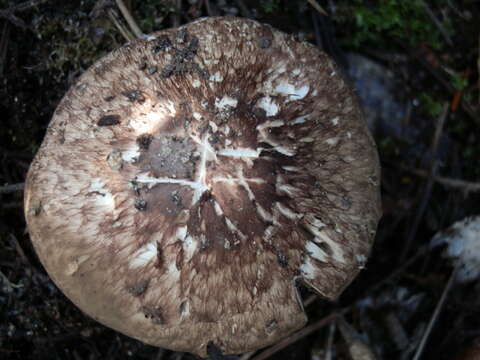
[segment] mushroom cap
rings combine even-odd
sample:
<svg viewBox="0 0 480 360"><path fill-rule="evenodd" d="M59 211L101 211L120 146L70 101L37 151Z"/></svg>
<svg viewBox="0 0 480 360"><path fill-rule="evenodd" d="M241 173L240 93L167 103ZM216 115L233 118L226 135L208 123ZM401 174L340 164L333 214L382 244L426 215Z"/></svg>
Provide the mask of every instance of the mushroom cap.
<svg viewBox="0 0 480 360"><path fill-rule="evenodd" d="M236 18L206 18L178 28L161 31L121 47L94 63L67 93L55 111L44 140L28 172L25 194L25 213L30 235L38 256L55 283L83 311L101 323L149 344L205 356L207 344L212 343L226 353L240 353L266 346L304 326L307 320L295 285L300 281L328 299L335 299L363 267L368 256L381 212L379 190L380 173L377 151L354 94L330 58L315 47L258 22Z"/></svg>

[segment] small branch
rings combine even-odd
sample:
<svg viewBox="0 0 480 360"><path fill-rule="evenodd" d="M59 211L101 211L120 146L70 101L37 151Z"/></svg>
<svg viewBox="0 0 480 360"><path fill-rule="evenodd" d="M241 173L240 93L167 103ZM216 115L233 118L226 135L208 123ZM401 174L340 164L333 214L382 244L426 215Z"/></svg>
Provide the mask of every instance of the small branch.
<svg viewBox="0 0 480 360"><path fill-rule="evenodd" d="M173 14L172 15L172 27L175 27L173 28L180 26L180 16L182 5L182 4L181 0L176 0L175 3L175 10Z"/></svg>
<svg viewBox="0 0 480 360"><path fill-rule="evenodd" d="M209 0L204 0L205 7L207 12L208 16L216 16L217 14L214 8L212 8L212 7Z"/></svg>
<svg viewBox="0 0 480 360"><path fill-rule="evenodd" d="M42 4L50 0L30 0L14 6L13 5L12 10L15 12L21 12L27 10L31 8Z"/></svg>
<svg viewBox="0 0 480 360"><path fill-rule="evenodd" d="M403 46L409 54L413 57L433 76L451 95L455 95L457 91L447 78L446 79L442 72L438 71L435 67L428 63L420 53L407 48L402 44L399 45ZM477 124L480 124L480 118L476 109L472 108L469 102L467 102L463 97L460 104L462 109L466 114L470 116L473 121Z"/></svg>
<svg viewBox="0 0 480 360"><path fill-rule="evenodd" d="M4 72L5 66L5 61L7 53L9 38L10 40L10 25L8 22L4 22L4 24L0 40L0 77L2 77Z"/></svg>
<svg viewBox="0 0 480 360"><path fill-rule="evenodd" d="M6 289L5 288L7 294L12 292L14 288L20 288L24 286L21 284L15 284L11 282L10 281L7 276L0 271L0 277L1 281L5 287Z"/></svg>
<svg viewBox="0 0 480 360"><path fill-rule="evenodd" d="M445 186L457 189L462 189L467 196L471 192L480 192L480 182L472 182L459 179L455 179L447 177L439 176L434 176L433 179L436 182ZM428 177L429 175L428 171L421 169L415 169L403 168L406 170L416 175L423 177Z"/></svg>
<svg viewBox="0 0 480 360"><path fill-rule="evenodd" d="M9 8L0 10L0 18L3 18L15 25L24 29L28 28L24 21L14 15L14 13L19 12L25 11L31 8L43 4L49 0L31 0L20 4L13 6Z"/></svg>
<svg viewBox="0 0 480 360"><path fill-rule="evenodd" d="M431 148L432 160L430 165L429 174L425 185L422 190L422 195L421 200L406 239L402 254L400 257L400 262L403 262L407 256L411 247L413 240L417 234L419 226L424 214L432 192L434 181L433 179L436 175L438 164L437 155L440 138L443 131L444 125L449 112L449 103L444 104L442 113L436 123L435 133L432 142Z"/></svg>
<svg viewBox="0 0 480 360"><path fill-rule="evenodd" d="M253 351L246 353L242 355L239 359L240 360L249 360L256 352L257 351Z"/></svg>
<svg viewBox="0 0 480 360"><path fill-rule="evenodd" d="M421 0L421 3L427 14L430 17L434 24L442 35L447 43L452 47L453 43L450 36L440 21L436 16L430 7L425 1Z"/></svg>
<svg viewBox="0 0 480 360"><path fill-rule="evenodd" d="M8 21L14 25L19 27L23 29L27 29L27 26L23 20L17 17L11 12L7 10L0 10L0 18L3 18Z"/></svg>
<svg viewBox="0 0 480 360"><path fill-rule="evenodd" d="M336 329L336 321L332 321L330 324L327 338L326 343L326 347L325 360L332 360L333 358L333 350L332 352L334 337Z"/></svg>
<svg viewBox="0 0 480 360"><path fill-rule="evenodd" d="M341 315L337 322L340 332L349 350L349 353L352 360L375 360L376 358L372 350L369 345L365 342L355 329L349 324L346 321Z"/></svg>
<svg viewBox="0 0 480 360"><path fill-rule="evenodd" d="M126 41L130 41L134 40L135 37L131 34L129 30L124 27L124 26L117 17L117 16L114 10L108 9L108 14L112 22L113 22L115 26L126 40Z"/></svg>
<svg viewBox="0 0 480 360"><path fill-rule="evenodd" d="M333 320L337 319L339 315L343 315L351 309L349 308L345 308L338 312L331 313L331 314L314 323L291 335L280 342L263 351L259 354L251 359L254 360L264 360L268 358L274 354L279 351L302 338L303 338L320 329L332 322Z"/></svg>
<svg viewBox="0 0 480 360"><path fill-rule="evenodd" d="M23 183L19 183L17 184L12 184L1 186L0 187L0 194L3 194L16 192L23 191L25 186L25 184Z"/></svg>
<svg viewBox="0 0 480 360"><path fill-rule="evenodd" d="M252 13L250 11L243 1L244 0L235 0L236 5L239 7L241 15L246 18L248 18L252 19L253 17Z"/></svg>
<svg viewBox="0 0 480 360"><path fill-rule="evenodd" d="M143 33L137 24L130 12L125 5L123 1L124 0L116 0L116 3L119 9L128 24L130 28L137 38L141 38L143 37Z"/></svg>
<svg viewBox="0 0 480 360"><path fill-rule="evenodd" d="M316 0L307 0L308 3L316 10L322 15L327 16L329 16L327 12L320 6Z"/></svg>
<svg viewBox="0 0 480 360"><path fill-rule="evenodd" d="M456 277L457 267L452 272L446 286L445 287L440 299L438 302L433 314L423 336L415 354L412 360L419 360L424 349L425 345L432 330L445 303L448 294L452 287Z"/></svg>

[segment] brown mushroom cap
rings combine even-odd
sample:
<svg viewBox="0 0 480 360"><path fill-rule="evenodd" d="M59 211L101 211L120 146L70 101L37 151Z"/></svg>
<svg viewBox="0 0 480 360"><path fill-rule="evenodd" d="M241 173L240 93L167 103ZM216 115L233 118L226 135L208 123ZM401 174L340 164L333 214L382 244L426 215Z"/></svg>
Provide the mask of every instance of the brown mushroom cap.
<svg viewBox="0 0 480 360"><path fill-rule="evenodd" d="M55 112L42 145L30 169L26 186L25 213L32 242L48 273L67 296L87 314L106 325L149 344L204 355L210 341L226 353L240 353L268 345L304 326L306 319L294 282L302 281L327 299L335 299L366 263L380 214L379 167L376 150L354 95L331 60L317 48L255 21L235 18L206 18L176 29L165 30L123 46L95 63L66 94Z"/></svg>

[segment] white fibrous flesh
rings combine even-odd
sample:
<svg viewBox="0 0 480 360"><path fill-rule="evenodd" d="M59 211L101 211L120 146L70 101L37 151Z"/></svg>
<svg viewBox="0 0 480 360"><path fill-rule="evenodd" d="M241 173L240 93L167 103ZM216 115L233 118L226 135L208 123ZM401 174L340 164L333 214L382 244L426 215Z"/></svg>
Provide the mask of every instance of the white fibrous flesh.
<svg viewBox="0 0 480 360"><path fill-rule="evenodd" d="M444 252L444 256L450 259L457 268L457 277L459 281L470 281L480 278L480 216L463 219L455 223L446 230L435 235L432 241L432 246L437 246L443 244L447 246Z"/></svg>

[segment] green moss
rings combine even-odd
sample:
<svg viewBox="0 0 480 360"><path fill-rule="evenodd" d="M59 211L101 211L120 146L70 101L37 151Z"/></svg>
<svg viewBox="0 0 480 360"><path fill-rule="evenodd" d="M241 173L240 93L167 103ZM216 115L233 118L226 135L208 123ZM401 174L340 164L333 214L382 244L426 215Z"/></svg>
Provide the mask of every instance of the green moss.
<svg viewBox="0 0 480 360"><path fill-rule="evenodd" d="M142 31L146 34L159 30L162 28L169 27L170 23L165 21L169 15L176 11L175 5L175 1L169 0L164 1L152 0L145 0L135 4L135 11L134 15Z"/></svg>
<svg viewBox="0 0 480 360"><path fill-rule="evenodd" d="M280 1L278 0L261 0L260 2L260 6L264 12L268 14L278 11L280 6Z"/></svg>
<svg viewBox="0 0 480 360"><path fill-rule="evenodd" d="M350 36L344 38L346 45L356 48L367 46L377 48L390 48L396 44L402 43L414 46L424 42L435 49L441 49L444 45L441 35L426 11L421 0L381 0L373 3L362 0L353 0L340 4L338 21L350 29ZM453 32L449 23L443 24L447 31ZM436 4L444 1L439 0Z"/></svg>
<svg viewBox="0 0 480 360"><path fill-rule="evenodd" d="M442 103L438 100L428 93L423 92L419 96L422 108L424 109L427 114L434 118L436 118L442 113L443 107Z"/></svg>

